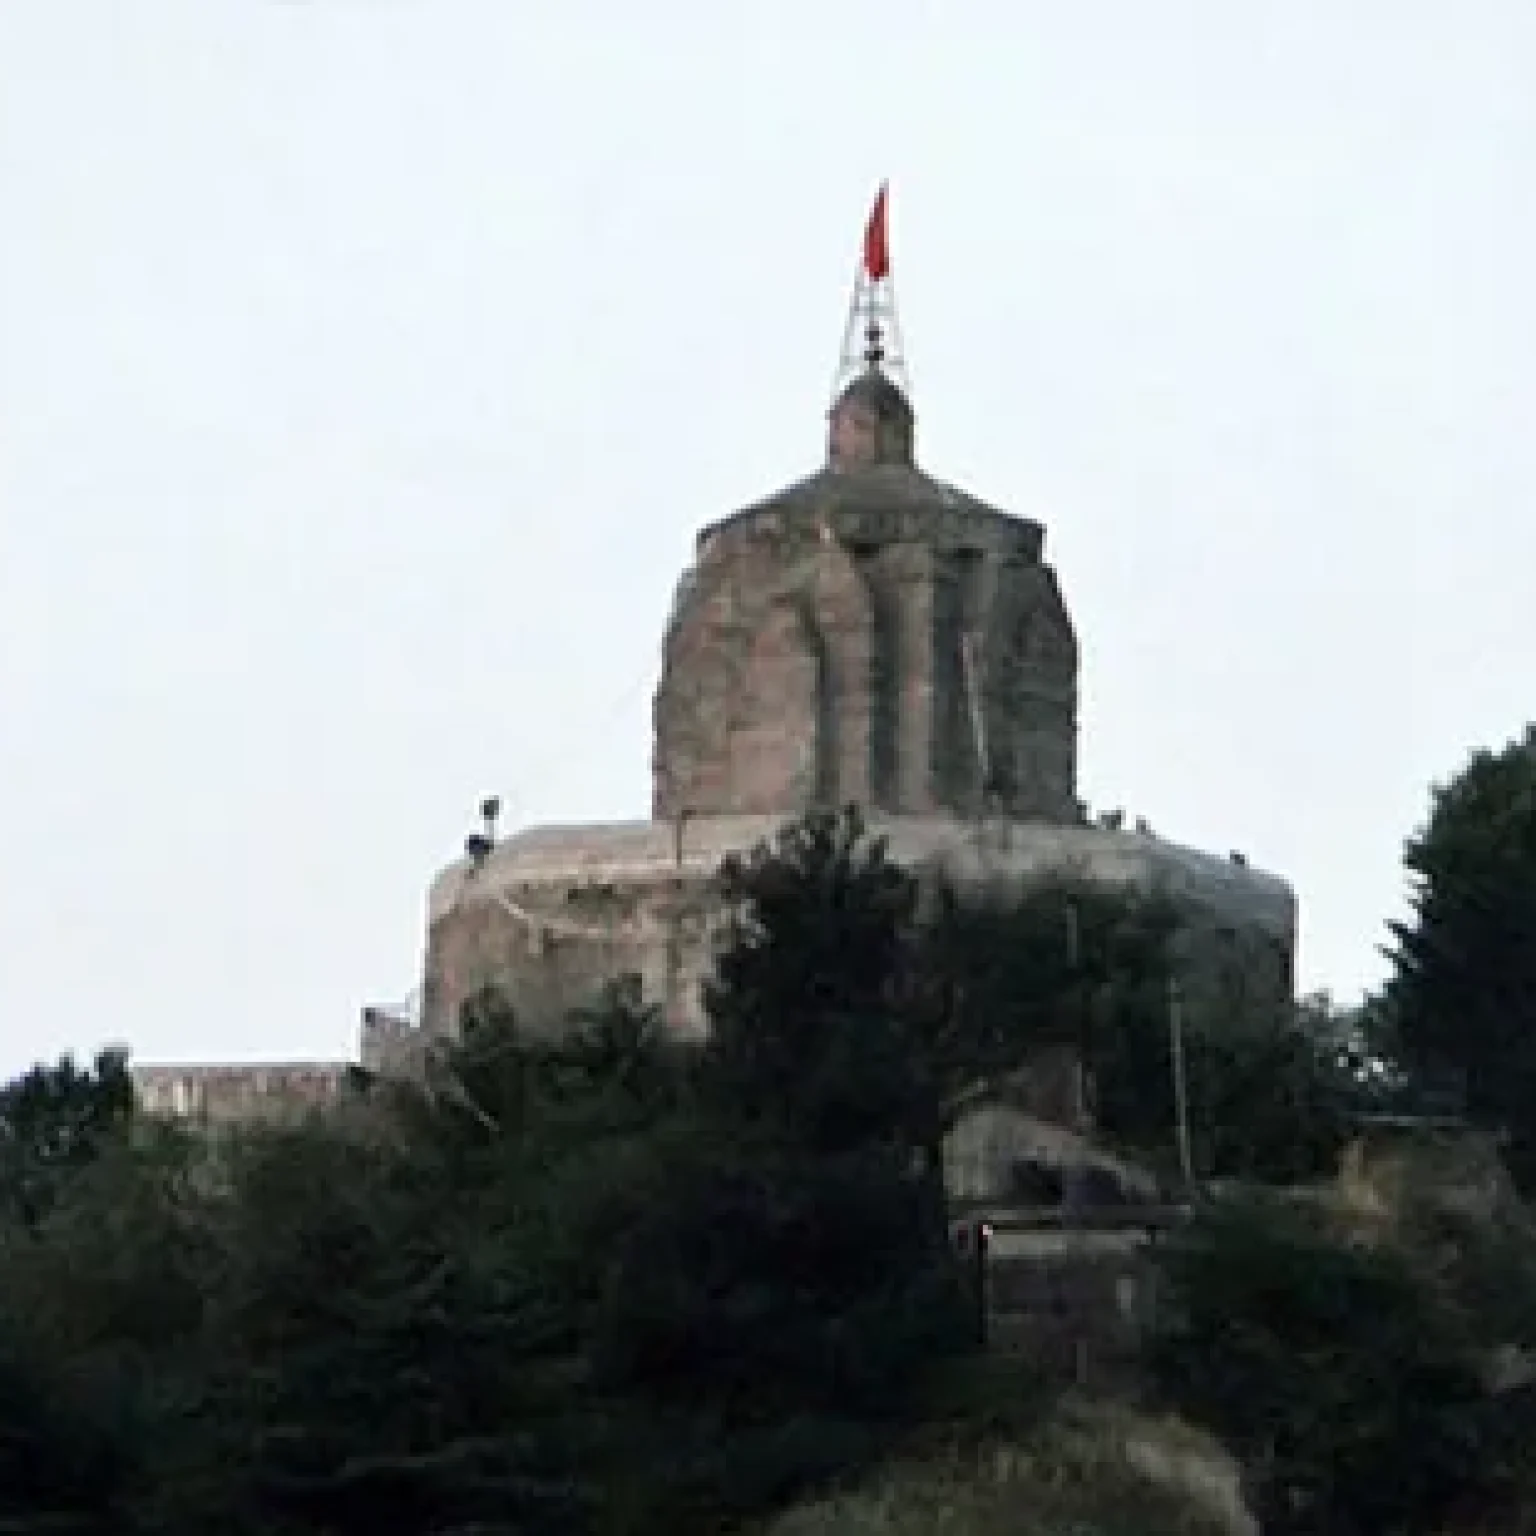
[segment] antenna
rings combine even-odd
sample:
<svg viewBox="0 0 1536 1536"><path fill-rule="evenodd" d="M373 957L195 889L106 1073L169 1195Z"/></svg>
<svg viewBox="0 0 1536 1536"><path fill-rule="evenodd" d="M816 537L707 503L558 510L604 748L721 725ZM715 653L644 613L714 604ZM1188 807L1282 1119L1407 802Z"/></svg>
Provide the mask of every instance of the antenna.
<svg viewBox="0 0 1536 1536"><path fill-rule="evenodd" d="M832 388L834 399L853 378L869 370L879 370L909 396L911 392L892 279L888 222L889 185L881 183L867 222Z"/></svg>

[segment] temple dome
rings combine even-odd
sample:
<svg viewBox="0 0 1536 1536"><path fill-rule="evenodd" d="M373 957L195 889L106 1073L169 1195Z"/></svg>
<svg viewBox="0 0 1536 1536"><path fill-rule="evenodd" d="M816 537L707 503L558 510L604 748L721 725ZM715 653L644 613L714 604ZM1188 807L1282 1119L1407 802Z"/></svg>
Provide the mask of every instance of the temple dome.
<svg viewBox="0 0 1536 1536"><path fill-rule="evenodd" d="M872 365L852 380L839 394L829 414L828 467L836 471L882 464L914 464L914 412L904 392L879 367Z"/></svg>

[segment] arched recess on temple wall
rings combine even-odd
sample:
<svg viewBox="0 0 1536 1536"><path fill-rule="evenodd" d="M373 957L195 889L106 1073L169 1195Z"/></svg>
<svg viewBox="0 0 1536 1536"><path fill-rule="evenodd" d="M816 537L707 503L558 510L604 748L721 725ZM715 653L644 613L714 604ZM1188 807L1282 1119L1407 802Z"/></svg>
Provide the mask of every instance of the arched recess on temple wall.
<svg viewBox="0 0 1536 1536"><path fill-rule="evenodd" d="M812 804L867 797L872 621L869 595L852 557L830 539L789 540L761 538L743 541L703 566L669 634L655 707L654 814L665 819L684 812L794 812Z"/></svg>
<svg viewBox="0 0 1536 1536"><path fill-rule="evenodd" d="M756 813L809 804L822 798L826 773L824 703L830 693L825 648L809 612L798 602L782 599L769 608L744 654L725 738L725 772L733 811Z"/></svg>
<svg viewBox="0 0 1536 1536"><path fill-rule="evenodd" d="M1047 567L1009 564L1001 571L986 627L983 689L987 727L990 786L1000 804L1016 814L1064 818L1070 816L1075 797L1078 645L1056 582Z"/></svg>
<svg viewBox="0 0 1536 1536"><path fill-rule="evenodd" d="M854 558L840 545L829 541L817 546L789 577L814 614L827 659L826 690L821 709L827 757L820 790L823 803L869 802L870 796L875 634L872 595Z"/></svg>

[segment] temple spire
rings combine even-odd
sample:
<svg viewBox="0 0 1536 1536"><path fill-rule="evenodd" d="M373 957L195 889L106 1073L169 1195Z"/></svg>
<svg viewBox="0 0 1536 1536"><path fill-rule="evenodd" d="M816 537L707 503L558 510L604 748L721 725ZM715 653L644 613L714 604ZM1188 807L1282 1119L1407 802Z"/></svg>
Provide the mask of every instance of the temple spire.
<svg viewBox="0 0 1536 1536"><path fill-rule="evenodd" d="M888 183L882 182L868 217L832 391L836 399L855 376L873 371L882 374L905 392L910 392L891 273Z"/></svg>

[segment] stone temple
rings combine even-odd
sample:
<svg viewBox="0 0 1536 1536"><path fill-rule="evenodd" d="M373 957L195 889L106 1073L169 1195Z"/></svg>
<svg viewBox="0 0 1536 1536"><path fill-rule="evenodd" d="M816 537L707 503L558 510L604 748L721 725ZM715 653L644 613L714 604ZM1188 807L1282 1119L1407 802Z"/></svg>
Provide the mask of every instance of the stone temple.
<svg viewBox="0 0 1536 1536"><path fill-rule="evenodd" d="M1189 850L1107 817L1090 824L1076 793L1079 644L1040 523L988 504L927 473L918 463L915 416L900 356L883 230L871 225L828 419L824 462L813 474L702 529L666 622L655 698L650 819L616 824L538 827L470 841L470 852L431 883L419 1017L408 1021L374 1009L364 1015L362 1062L375 1070L407 1065L427 1042L455 1034L462 1004L484 986L503 988L529 1028L556 1028L608 978L636 975L679 1037L703 1032L700 991L723 921L711 881L726 854L749 848L807 809L857 803L900 861L983 894L1060 871L1120 886L1168 892L1185 906L1185 1010L1222 1026L1290 999L1296 906L1288 885L1233 858ZM163 1071L150 1085L161 1100L185 1095Z"/></svg>
<svg viewBox="0 0 1536 1536"><path fill-rule="evenodd" d="M487 984L503 988L525 1022L556 1024L605 977L636 974L678 1035L701 1033L700 980L709 970L720 919L709 884L724 855L753 845L807 809L857 803L900 860L981 892L1063 871L1118 885L1166 891L1185 903L1188 1007L1242 1013L1290 998L1296 903L1286 884L1226 856L1211 856L1118 826L1088 824L1076 790L1079 645L1040 524L983 502L924 472L917 461L914 411L889 339L895 334L887 264L860 274L849 328L864 347L844 350L844 372L830 409L824 464L809 476L702 529L667 620L655 698L651 819L623 824L535 827L492 841L441 873L430 890L421 1027L430 1037L453 1033L463 1001Z"/></svg>

